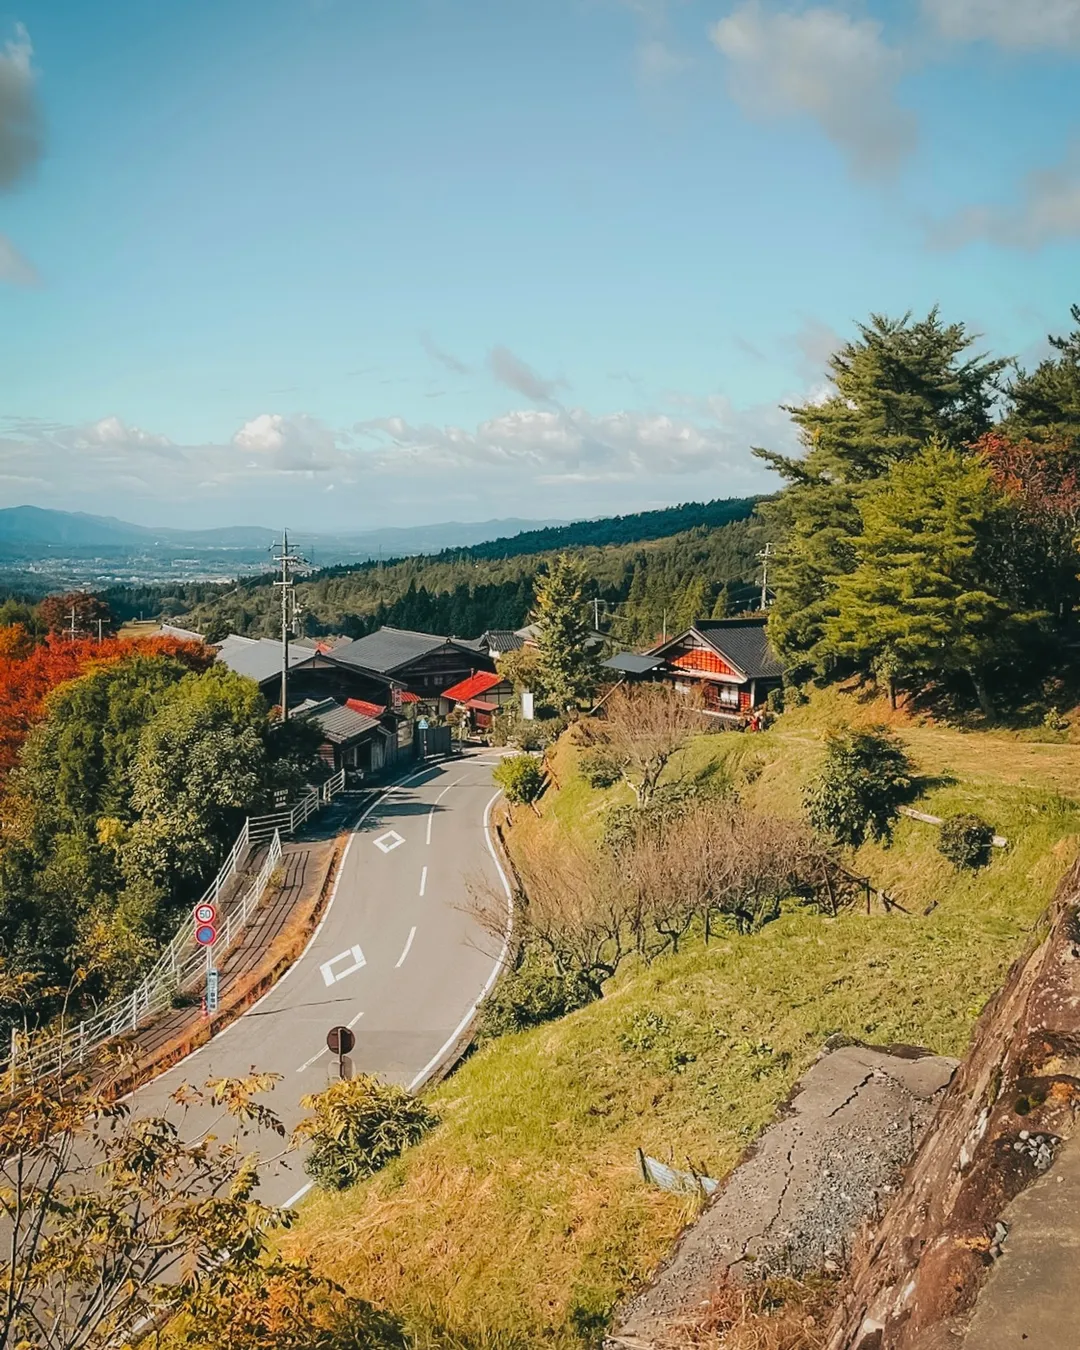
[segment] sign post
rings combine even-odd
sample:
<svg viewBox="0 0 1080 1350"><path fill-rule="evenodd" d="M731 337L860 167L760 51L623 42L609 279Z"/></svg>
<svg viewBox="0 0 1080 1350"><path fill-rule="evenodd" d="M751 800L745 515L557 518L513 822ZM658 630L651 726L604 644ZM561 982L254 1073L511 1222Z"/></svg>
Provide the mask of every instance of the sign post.
<svg viewBox="0 0 1080 1350"><path fill-rule="evenodd" d="M216 907L208 902L201 902L193 907L193 917L195 925L194 936L196 943L206 949L206 989L204 1005L206 1015L211 1017L219 1008L219 973L214 965L212 949L217 937L216 919L217 915Z"/></svg>
<svg viewBox="0 0 1080 1350"><path fill-rule="evenodd" d="M346 1026L334 1026L327 1034L327 1046L331 1053L338 1056L338 1067L339 1077L344 1079L348 1076L346 1072L345 1057L351 1052L355 1045L355 1036L352 1030Z"/></svg>

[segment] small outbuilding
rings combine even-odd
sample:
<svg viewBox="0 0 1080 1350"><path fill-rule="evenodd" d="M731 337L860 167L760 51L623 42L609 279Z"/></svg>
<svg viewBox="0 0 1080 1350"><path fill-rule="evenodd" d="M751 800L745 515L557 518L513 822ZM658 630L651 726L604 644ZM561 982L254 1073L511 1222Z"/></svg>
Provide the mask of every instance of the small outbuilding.
<svg viewBox="0 0 1080 1350"><path fill-rule="evenodd" d="M395 761L395 736L378 717L369 715L328 697L322 700L309 700L297 706L291 715L316 727L322 735L320 754L327 767L335 771L341 769L366 777L379 773Z"/></svg>

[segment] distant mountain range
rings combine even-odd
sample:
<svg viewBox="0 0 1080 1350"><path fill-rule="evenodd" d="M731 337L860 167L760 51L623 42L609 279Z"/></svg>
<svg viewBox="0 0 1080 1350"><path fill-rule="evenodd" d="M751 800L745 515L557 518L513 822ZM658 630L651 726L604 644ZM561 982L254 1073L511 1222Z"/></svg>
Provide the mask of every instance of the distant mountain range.
<svg viewBox="0 0 1080 1350"><path fill-rule="evenodd" d="M279 532L259 527L239 526L199 530L142 527L114 518L28 506L0 508L0 551L28 558L40 550L43 555L99 548L119 552L179 549L265 551L281 536ZM561 524L557 521L522 520L510 518L474 523L447 522L434 525L327 534L298 531L294 535L298 546L309 545L322 564L344 557L354 558L436 552L449 548L466 547L530 530Z"/></svg>

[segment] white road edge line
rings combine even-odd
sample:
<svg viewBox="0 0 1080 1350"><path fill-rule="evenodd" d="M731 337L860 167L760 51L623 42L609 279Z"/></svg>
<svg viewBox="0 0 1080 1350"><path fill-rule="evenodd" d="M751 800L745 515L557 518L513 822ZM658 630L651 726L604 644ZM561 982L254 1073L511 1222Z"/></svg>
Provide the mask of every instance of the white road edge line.
<svg viewBox="0 0 1080 1350"><path fill-rule="evenodd" d="M425 894L428 871L426 864L422 869L419 891L419 896L422 898Z"/></svg>
<svg viewBox="0 0 1080 1350"><path fill-rule="evenodd" d="M295 1072L302 1073L318 1060L323 1054L327 1053L328 1047L324 1046L313 1055L302 1065Z"/></svg>
<svg viewBox="0 0 1080 1350"><path fill-rule="evenodd" d="M396 964L395 968L400 968L404 963L409 953L417 930L415 925L410 931L404 948Z"/></svg>
<svg viewBox="0 0 1080 1350"><path fill-rule="evenodd" d="M364 1012L362 1011L358 1013L345 1025L351 1030L364 1014Z"/></svg>
<svg viewBox="0 0 1080 1350"><path fill-rule="evenodd" d="M308 1180L295 1194L285 1201L281 1207L285 1209L290 1209L312 1189L314 1183Z"/></svg>
<svg viewBox="0 0 1080 1350"><path fill-rule="evenodd" d="M429 764L415 770L398 783L383 789L357 820L344 849L324 913L300 955L276 983L250 1007L204 1044L153 1078L118 1100L125 1101L215 1045L283 984L302 963L312 945L316 940L332 909L345 868L345 864L359 827L383 800L391 793L398 790L435 767ZM311 1188L309 1184L301 1194Z"/></svg>
<svg viewBox="0 0 1080 1350"><path fill-rule="evenodd" d="M490 815L492 807L502 794L500 790L493 795L485 807L483 822L486 843L503 886L507 904L507 922L502 949L479 996L452 1034L431 1060L408 1085L409 1091L415 1091L440 1065L476 1013L480 1005L489 992L504 965L511 941L513 920L513 896L508 880L492 841L490 825Z"/></svg>

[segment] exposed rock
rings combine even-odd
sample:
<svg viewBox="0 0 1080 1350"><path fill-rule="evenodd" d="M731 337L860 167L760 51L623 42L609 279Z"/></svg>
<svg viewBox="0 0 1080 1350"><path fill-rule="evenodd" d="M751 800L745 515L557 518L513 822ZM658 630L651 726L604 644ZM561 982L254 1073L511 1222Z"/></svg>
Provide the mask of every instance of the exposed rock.
<svg viewBox="0 0 1080 1350"><path fill-rule="evenodd" d="M649 1287L629 1304L607 1343L611 1350L655 1350L677 1341L680 1327L693 1322L719 1281L842 1268L861 1225L887 1203L956 1068L956 1061L904 1047L885 1049L846 1044L823 1053L798 1084L783 1117L767 1129L746 1159L734 1170L697 1222L684 1232L673 1255Z"/></svg>
<svg viewBox="0 0 1080 1350"><path fill-rule="evenodd" d="M987 1298L995 1288L1006 1289L1025 1258L1034 1269L1044 1236L1025 1191L1038 1181L1038 1194L1072 1192L1074 1215L1080 1190L1080 1171L1068 1142L1075 1129L1075 1109L1080 1100L1080 923L1077 916L1080 870L1074 867L1060 888L1039 946L1014 965L1005 984L980 1017L969 1054L946 1094L936 1119L884 1220L864 1237L852 1265L847 1292L830 1334L829 1350L982 1350L1027 1341L1040 1349L1079 1344L1080 1287L1073 1274L1059 1281L1061 1297L1072 1298L1070 1319L1059 1302L1034 1337L1020 1328L1013 1339L1004 1338L1004 1312L1017 1313L1017 1292L996 1296L998 1316L979 1310L983 1330L968 1332L973 1309L989 1270L995 1270ZM1080 1219L1075 1233L1059 1230L1056 1250L1069 1249L1072 1263L1080 1243ZM1034 1282L1031 1295L1031 1316L1040 1299ZM1066 1340L1048 1338L1053 1325Z"/></svg>

